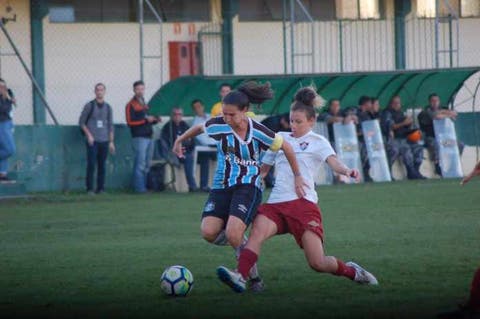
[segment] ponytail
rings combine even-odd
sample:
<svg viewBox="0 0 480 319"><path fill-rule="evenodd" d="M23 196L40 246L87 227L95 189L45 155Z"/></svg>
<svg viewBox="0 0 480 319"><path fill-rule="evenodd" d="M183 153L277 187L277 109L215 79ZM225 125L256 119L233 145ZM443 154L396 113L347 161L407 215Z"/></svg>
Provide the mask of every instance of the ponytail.
<svg viewBox="0 0 480 319"><path fill-rule="evenodd" d="M226 95L223 99L223 103L226 104L236 105L241 110L248 108L251 103L256 104L260 104L268 100L273 98L273 91L269 82L267 82L264 84L259 84L254 81L249 81L241 84L237 89L232 91Z"/></svg>

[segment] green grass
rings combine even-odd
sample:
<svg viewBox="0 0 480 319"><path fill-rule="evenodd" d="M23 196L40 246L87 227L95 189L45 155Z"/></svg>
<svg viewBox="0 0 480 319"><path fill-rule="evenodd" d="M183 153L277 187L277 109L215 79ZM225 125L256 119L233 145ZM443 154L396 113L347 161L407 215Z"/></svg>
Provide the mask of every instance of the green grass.
<svg viewBox="0 0 480 319"><path fill-rule="evenodd" d="M41 195L35 198L0 202L0 313L5 317L27 317L130 318L135 317L182 318L432 318L440 311L452 309L468 295L469 282L480 260L480 211L479 180L460 188L457 181L436 181L322 187L318 189L326 233L326 251L345 260L353 259L374 273L380 281L380 287L360 286L345 279L314 272L308 268L301 251L289 235L275 237L265 245L259 266L268 287L262 294L235 295L216 279L215 268L219 265L235 266L231 248L211 246L202 240L199 233L200 214L206 195L165 193L138 196L120 193L93 197L79 194L61 195ZM191 270L195 278L194 290L187 298L166 298L159 289L159 278L164 268L174 264L183 264Z"/></svg>

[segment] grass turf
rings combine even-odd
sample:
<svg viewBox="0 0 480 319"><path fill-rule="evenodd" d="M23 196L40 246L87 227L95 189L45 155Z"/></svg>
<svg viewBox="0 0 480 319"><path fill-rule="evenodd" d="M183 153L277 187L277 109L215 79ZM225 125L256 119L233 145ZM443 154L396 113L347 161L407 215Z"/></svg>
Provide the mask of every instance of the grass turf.
<svg viewBox="0 0 480 319"><path fill-rule="evenodd" d="M235 266L231 248L209 245L199 237L200 214L206 195L163 193L152 195L135 195L119 193L92 197L80 194L60 195L41 195L34 198L4 201L0 202L0 312L3 317L27 317L130 318L135 317L184 318L433 318L437 312L451 309L467 297L470 280L480 260L479 232L480 224L480 181L475 181L465 187L459 187L457 180L431 181L324 187L318 189L326 233L326 251L340 258L356 261L375 274L381 284L377 287L361 286L342 278L316 273L309 269L300 250L289 235L275 237L265 245L260 261L260 270L267 284L266 290L260 294L236 295L216 279L215 268L219 265ZM166 298L159 289L159 278L164 268L174 264L183 264L191 270L195 278L195 288L187 298Z"/></svg>

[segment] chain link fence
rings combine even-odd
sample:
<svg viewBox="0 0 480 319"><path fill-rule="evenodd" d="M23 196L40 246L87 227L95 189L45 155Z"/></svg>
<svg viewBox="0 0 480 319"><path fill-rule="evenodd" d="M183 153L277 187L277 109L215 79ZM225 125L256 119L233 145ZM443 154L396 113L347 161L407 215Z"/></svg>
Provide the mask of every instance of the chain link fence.
<svg viewBox="0 0 480 319"><path fill-rule="evenodd" d="M7 22L6 27L28 66L32 67L32 46L43 47L43 79L36 79L44 85L46 98L60 124L71 125L76 124L83 105L93 98L93 86L99 82L105 83L107 88L106 100L113 106L115 123L124 123L124 106L132 95L132 83L142 76L142 63L147 98L151 97L160 87L170 79L175 63L169 44L176 42L197 43L198 47L199 71L206 75L222 75L224 59L222 41L225 37L217 1L211 1L212 13L208 21L190 22L159 22L151 19L146 21L141 30L137 16L129 16L122 22L108 21L94 22L82 21L66 22L58 21L59 13L46 7L36 8L31 6L40 5L45 6L45 2L24 0L9 1L0 0L0 16L16 16L16 22ZM353 20L317 20L310 13L305 1L295 0L285 0L287 12L271 21L247 21L236 15L232 23L233 60L234 74L277 74L381 71L394 70L396 66L395 24L392 0L379 19ZM440 67L480 66L480 43L477 38L480 27L480 18L443 19L439 22L431 18L419 18L413 12L405 19L405 69L424 69ZM15 124L33 124L34 120L32 84L5 36L0 34L0 76L5 79L17 97L17 107L14 113ZM32 26L31 12L46 11L39 24ZM40 26L43 39L31 39L31 29ZM467 91L456 98L462 101L473 95ZM469 86L474 91L478 76ZM68 8L71 1L63 1L67 5L54 8ZM53 124L52 120L46 113L46 123ZM157 9L160 2L152 1L153 6ZM133 6L139 5L136 0L131 2ZM111 10L107 5L103 10ZM145 12L151 9L145 6Z"/></svg>

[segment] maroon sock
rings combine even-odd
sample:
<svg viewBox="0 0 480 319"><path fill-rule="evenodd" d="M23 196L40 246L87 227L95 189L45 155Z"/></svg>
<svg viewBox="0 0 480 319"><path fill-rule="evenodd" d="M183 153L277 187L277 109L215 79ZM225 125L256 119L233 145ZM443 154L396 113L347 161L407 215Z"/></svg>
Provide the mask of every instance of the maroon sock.
<svg viewBox="0 0 480 319"><path fill-rule="evenodd" d="M475 273L471 286L470 295L469 305L476 309L480 309L480 268L478 268Z"/></svg>
<svg viewBox="0 0 480 319"><path fill-rule="evenodd" d="M238 272L242 275L244 279L248 279L250 270L256 262L258 258L257 254L251 250L244 248L241 252L239 257L238 264Z"/></svg>
<svg viewBox="0 0 480 319"><path fill-rule="evenodd" d="M355 276L355 268L348 266L342 261L338 259L337 258L337 263L338 267L334 275L347 277L348 278L352 280L354 280Z"/></svg>

